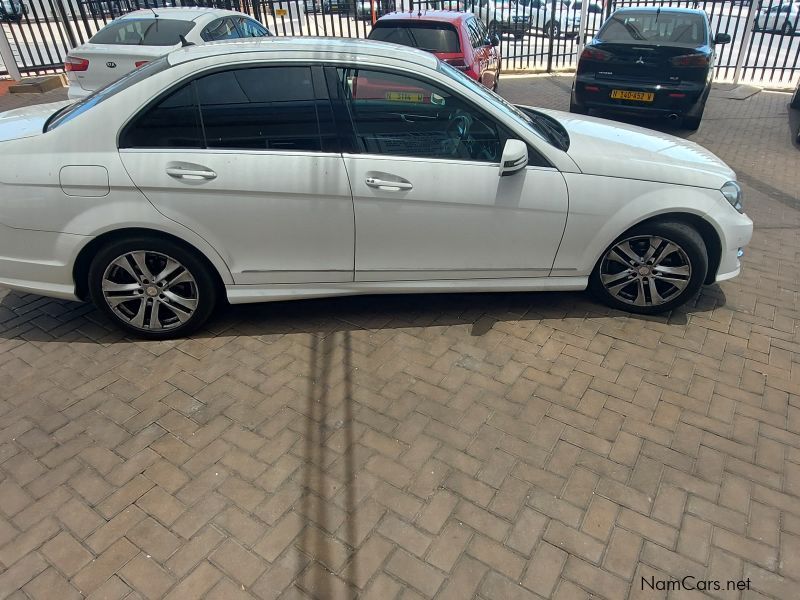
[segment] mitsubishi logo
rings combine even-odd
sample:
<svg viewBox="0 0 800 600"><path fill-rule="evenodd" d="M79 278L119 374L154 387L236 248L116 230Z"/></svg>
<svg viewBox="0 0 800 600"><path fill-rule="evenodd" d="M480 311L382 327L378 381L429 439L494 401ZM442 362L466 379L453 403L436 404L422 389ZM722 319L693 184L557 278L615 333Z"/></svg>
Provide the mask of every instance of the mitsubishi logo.
<svg viewBox="0 0 800 600"><path fill-rule="evenodd" d="M643 56L640 56L636 61L635 65L636 64L645 64L643 58Z"/></svg>
<svg viewBox="0 0 800 600"><path fill-rule="evenodd" d="M105 65L109 68L116 68L116 63L112 61L108 61Z"/></svg>

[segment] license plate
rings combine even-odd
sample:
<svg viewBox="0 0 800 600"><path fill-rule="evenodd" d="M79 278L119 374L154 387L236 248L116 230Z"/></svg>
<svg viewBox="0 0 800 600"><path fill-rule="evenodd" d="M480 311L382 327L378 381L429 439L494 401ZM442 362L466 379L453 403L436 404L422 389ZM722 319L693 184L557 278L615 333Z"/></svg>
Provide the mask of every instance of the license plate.
<svg viewBox="0 0 800 600"><path fill-rule="evenodd" d="M424 101L424 97L422 93L391 91L386 93L385 98L389 101L416 103L421 103Z"/></svg>
<svg viewBox="0 0 800 600"><path fill-rule="evenodd" d="M288 10L286 9L280 9L280 8L275 10L275 15L277 16L284 17L288 15Z"/></svg>
<svg viewBox="0 0 800 600"><path fill-rule="evenodd" d="M633 101L652 102L654 99L654 93L637 91L618 90L614 89L611 93L611 98L616 99Z"/></svg>

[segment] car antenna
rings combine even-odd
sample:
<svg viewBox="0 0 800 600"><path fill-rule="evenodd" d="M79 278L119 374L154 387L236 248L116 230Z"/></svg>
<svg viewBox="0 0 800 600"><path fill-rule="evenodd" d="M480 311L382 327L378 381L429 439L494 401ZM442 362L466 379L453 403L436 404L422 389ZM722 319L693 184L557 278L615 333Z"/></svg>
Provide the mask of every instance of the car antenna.
<svg viewBox="0 0 800 600"><path fill-rule="evenodd" d="M155 12L154 8L150 7L148 7L151 11L154 14L155 18L159 18L159 15Z"/></svg>
<svg viewBox="0 0 800 600"><path fill-rule="evenodd" d="M182 34L179 34L178 36L180 40L182 48L183 47L187 47L195 45L193 42L188 42Z"/></svg>

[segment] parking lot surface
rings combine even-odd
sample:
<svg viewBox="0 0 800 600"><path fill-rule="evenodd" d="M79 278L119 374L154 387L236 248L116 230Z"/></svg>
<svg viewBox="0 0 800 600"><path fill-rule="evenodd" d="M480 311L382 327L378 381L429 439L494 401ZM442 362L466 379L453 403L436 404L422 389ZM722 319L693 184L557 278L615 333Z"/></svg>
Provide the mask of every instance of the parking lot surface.
<svg viewBox="0 0 800 600"><path fill-rule="evenodd" d="M89 306L0 290L0 598L308 598L443 599L628 598L796 599L800 580L800 153L789 130L799 124L787 108L789 95L719 85L713 92L700 130L689 137L711 149L738 171L755 229L740 278L705 288L695 304L659 318L644 318L606 309L581 293L380 296L232 307L192 339L153 343L126 339ZM499 89L515 102L566 109L569 77L503 77ZM0 109L64 97L63 90L39 96L0 96Z"/></svg>

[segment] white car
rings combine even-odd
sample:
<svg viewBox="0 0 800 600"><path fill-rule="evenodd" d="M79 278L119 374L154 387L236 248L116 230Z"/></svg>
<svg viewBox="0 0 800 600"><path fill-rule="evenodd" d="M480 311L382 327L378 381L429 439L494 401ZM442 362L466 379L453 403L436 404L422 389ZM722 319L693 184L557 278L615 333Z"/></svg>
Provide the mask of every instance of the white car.
<svg viewBox="0 0 800 600"><path fill-rule="evenodd" d="M612 307L648 314L669 310L691 299L702 285L731 278L740 272L739 258L753 231L733 171L713 154L690 141L601 119L514 106L428 52L381 42L318 38L272 38L267 40L213 43L181 49L153 61L83 101L28 107L0 115L0 286L63 299L92 299L112 320L134 334L151 338L185 335L203 323L220 301L239 303L359 294L486 291L591 290Z"/></svg>
<svg viewBox="0 0 800 600"><path fill-rule="evenodd" d="M182 46L182 37L188 44L199 44L210 41L255 37L266 37L272 35L262 24L245 14L228 10L208 8L161 8L134 11L114 20L100 30L86 43L71 50L65 60L65 69L69 83L68 98L75 99L85 97L94 91L118 79L127 73Z"/></svg>
<svg viewBox="0 0 800 600"><path fill-rule="evenodd" d="M754 24L754 31L776 32L786 35L793 35L796 31L800 30L800 3L786 0L773 0L772 2L765 0L763 4L759 8Z"/></svg>
<svg viewBox="0 0 800 600"><path fill-rule="evenodd" d="M508 0L461 0L460 8L466 11L474 13L485 24L491 35L511 34L517 39L522 39L530 27L530 14L515 2ZM453 5L445 0L444 8L449 9Z"/></svg>

